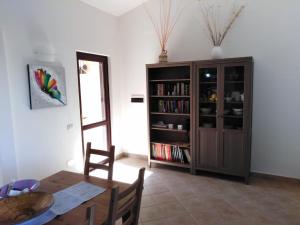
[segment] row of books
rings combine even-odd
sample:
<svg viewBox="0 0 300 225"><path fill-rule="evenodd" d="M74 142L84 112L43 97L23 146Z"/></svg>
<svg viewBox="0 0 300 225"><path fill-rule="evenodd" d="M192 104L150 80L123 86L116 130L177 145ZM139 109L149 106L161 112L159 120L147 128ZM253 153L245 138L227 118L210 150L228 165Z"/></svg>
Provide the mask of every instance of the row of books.
<svg viewBox="0 0 300 225"><path fill-rule="evenodd" d="M171 100L167 101L163 100L159 100L158 103L158 112L169 113L189 113L190 111L190 102L187 100Z"/></svg>
<svg viewBox="0 0 300 225"><path fill-rule="evenodd" d="M185 83L168 83L164 84L156 84L153 94L155 95L162 96L189 96L189 84Z"/></svg>
<svg viewBox="0 0 300 225"><path fill-rule="evenodd" d="M186 163L190 163L191 161L191 157L188 149L184 149L179 147L180 146L174 146L167 144L153 143L151 146L152 159L163 160L173 162Z"/></svg>

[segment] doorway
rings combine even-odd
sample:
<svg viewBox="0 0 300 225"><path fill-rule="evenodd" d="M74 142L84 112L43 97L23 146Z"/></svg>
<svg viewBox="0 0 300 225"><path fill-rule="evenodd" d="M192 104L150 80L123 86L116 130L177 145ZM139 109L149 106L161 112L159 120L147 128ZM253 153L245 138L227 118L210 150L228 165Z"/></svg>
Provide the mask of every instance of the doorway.
<svg viewBox="0 0 300 225"><path fill-rule="evenodd" d="M111 124L110 109L109 90L108 67L108 58L104 56L80 52L77 52L78 83L79 87L80 112L81 120L82 146L82 153L85 154L85 151L87 142L91 142L93 148L104 150L108 150L111 145Z"/></svg>

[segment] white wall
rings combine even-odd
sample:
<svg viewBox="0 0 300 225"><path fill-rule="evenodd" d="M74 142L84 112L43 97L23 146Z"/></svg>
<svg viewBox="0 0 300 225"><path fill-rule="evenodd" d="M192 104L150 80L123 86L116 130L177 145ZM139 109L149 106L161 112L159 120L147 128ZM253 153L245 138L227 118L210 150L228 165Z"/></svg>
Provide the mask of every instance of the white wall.
<svg viewBox="0 0 300 225"><path fill-rule="evenodd" d="M75 51L78 50L108 55L110 59L110 90L111 96L113 143L117 148L132 153L146 155L148 147L147 140L147 113L146 104L134 104L129 102L132 94L146 94L146 83L145 64L157 62L159 47L153 28L142 7L137 8L118 19L79 2L79 0L25 0L1 0L0 5L0 28L5 39L0 38L0 94L1 113L0 139L0 184L3 175L7 181L17 176L41 178L62 169L76 169L67 167L66 162L70 159L80 159L81 150L79 108ZM300 79L299 75L300 65L298 61L300 54L297 48L300 35L298 27L300 2L295 0L284 1L260 0L247 0L247 7L225 40L223 47L226 57L253 56L255 60L252 163L252 171L300 178L300 137L298 113L300 109L298 97L300 93L298 86ZM57 54L56 63L63 65L66 71L68 105L64 107L35 110L29 110L29 103L26 65L34 60L33 49L38 42L53 46ZM192 3L187 9L171 37L168 47L170 61L209 59L211 47L199 24L200 14ZM67 131L67 124L74 124L73 128Z"/></svg>
<svg viewBox="0 0 300 225"><path fill-rule="evenodd" d="M8 182L12 179L17 177L17 169L15 152L13 132L13 127L11 115L10 95L10 91L8 85L8 79L7 75L5 54L4 41L3 35L0 29L0 186L4 182Z"/></svg>
<svg viewBox="0 0 300 225"><path fill-rule="evenodd" d="M91 7L77 0L45 0L41 1L33 0L1 0L0 5L0 25L6 37L6 60L10 93L16 157L19 178L30 177L41 178L63 169L75 170L75 168L68 168L66 162L71 159L81 160L81 147L80 124L76 56L76 50L86 51L109 56L110 62L110 85L113 131L113 141L120 150L119 131L116 127L120 119L120 108L118 104L118 100L122 87L119 83L119 58L117 40L118 19ZM56 50L56 63L63 65L66 72L67 95L68 101L67 106L37 110L30 110L29 105L28 86L26 65L34 61L34 46L40 43L51 46ZM6 149L2 160L6 160L10 153ZM9 109L0 107L3 112L9 114ZM67 124L73 124L73 129L67 130ZM5 150L1 147L1 152Z"/></svg>
<svg viewBox="0 0 300 225"><path fill-rule="evenodd" d="M255 61L254 75L252 160L252 171L292 177L300 178L300 124L299 116L300 106L299 102L300 90L299 86L300 80L300 52L298 46L300 35L299 25L300 15L300 1L247 0L246 8L235 24L223 43L223 47L226 57L232 57L253 56ZM142 7L139 7L119 18L122 43L122 67L126 89L124 93L123 104L125 127L128 132L124 133L124 149L130 152L147 155L147 135L146 104L137 106L129 102L130 94L146 94L146 81L145 64L158 62L159 46L153 28ZM191 5L187 9L177 25L168 45L169 61L194 60L209 59L211 46L199 24L200 14L196 4L190 1Z"/></svg>

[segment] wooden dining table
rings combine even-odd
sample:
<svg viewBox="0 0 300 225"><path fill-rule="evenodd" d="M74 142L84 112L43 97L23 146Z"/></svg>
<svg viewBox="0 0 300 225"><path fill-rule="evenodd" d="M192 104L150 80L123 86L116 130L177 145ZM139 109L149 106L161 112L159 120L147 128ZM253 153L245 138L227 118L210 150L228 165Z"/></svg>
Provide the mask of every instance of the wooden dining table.
<svg viewBox="0 0 300 225"><path fill-rule="evenodd" d="M93 184L106 189L107 190L103 193L82 204L74 209L63 215L57 217L53 220L46 224L49 225L84 225L86 218L86 211L88 207L94 205L96 206L95 213L95 222L100 225L105 221L108 213L111 193L111 188L118 185L121 191L127 188L130 184L127 184L115 181L111 181L91 176L86 176L82 174L65 171L61 171L57 173L46 178L41 181L39 190L44 191L50 193L54 193L61 190L83 181Z"/></svg>

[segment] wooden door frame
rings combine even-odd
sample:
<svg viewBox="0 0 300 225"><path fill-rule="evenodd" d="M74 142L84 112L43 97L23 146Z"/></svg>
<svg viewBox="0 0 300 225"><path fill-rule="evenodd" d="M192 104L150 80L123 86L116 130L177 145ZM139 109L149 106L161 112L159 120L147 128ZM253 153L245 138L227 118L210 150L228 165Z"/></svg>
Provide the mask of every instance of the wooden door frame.
<svg viewBox="0 0 300 225"><path fill-rule="evenodd" d="M109 83L108 70L108 57L106 56L99 55L77 51L76 53L78 81L79 102L80 110L80 117L81 131L82 147L82 151L83 157L85 153L84 148L85 150L84 142L83 131L85 127L85 130L91 129L102 125L106 125L107 129L106 128L107 134L107 150L109 150L109 148L112 144L111 137L111 124L110 103ZM95 61L103 64L103 74L104 88L105 110L105 120L103 121L83 126L82 119L82 113L81 94L80 77L79 60Z"/></svg>

